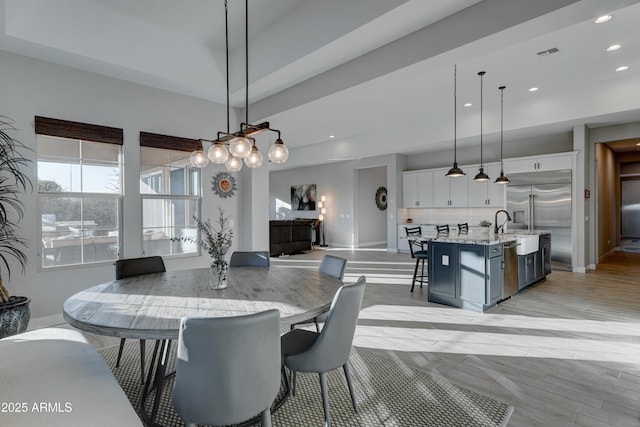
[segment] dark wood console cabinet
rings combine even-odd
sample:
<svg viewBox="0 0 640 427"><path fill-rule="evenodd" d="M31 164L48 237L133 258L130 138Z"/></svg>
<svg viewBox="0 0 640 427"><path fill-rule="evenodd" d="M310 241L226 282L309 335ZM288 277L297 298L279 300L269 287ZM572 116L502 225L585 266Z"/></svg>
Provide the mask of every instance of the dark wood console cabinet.
<svg viewBox="0 0 640 427"><path fill-rule="evenodd" d="M286 254L286 255L298 253L312 249L312 228L315 220L311 219L299 219L295 220L270 220L270 255L275 257Z"/></svg>

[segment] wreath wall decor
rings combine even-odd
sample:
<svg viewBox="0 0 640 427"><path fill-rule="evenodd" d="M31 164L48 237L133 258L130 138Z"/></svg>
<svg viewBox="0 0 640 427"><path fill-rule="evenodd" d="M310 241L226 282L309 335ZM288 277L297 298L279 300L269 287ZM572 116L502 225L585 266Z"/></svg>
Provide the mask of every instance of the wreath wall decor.
<svg viewBox="0 0 640 427"><path fill-rule="evenodd" d="M375 197L376 206L381 210L383 211L387 209L387 189L384 187L379 187L376 192Z"/></svg>
<svg viewBox="0 0 640 427"><path fill-rule="evenodd" d="M230 173L226 172L219 172L211 178L213 192L222 198L226 198L234 196L237 189L236 179Z"/></svg>

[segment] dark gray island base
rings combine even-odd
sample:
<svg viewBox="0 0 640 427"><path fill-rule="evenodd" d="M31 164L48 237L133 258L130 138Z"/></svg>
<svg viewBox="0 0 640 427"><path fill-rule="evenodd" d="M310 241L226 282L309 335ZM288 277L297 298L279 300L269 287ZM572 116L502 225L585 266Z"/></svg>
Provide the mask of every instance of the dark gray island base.
<svg viewBox="0 0 640 427"><path fill-rule="evenodd" d="M550 270L546 261L549 253L548 242L549 234L540 234L540 246L538 250L529 254L517 256L518 264L506 265L503 261L503 245L515 242L515 237L508 235L492 235L479 237L461 235L440 237L429 241L428 248L429 253L428 266L429 283L428 288L428 301L485 313L500 301L511 296L503 285L504 277L509 277L504 268L518 268L518 285L517 292L544 279Z"/></svg>

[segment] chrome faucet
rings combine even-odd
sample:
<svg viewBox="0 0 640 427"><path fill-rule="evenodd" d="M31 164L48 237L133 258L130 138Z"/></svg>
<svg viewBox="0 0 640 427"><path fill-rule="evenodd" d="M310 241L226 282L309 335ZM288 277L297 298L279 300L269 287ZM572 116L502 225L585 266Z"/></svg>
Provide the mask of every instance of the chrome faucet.
<svg viewBox="0 0 640 427"><path fill-rule="evenodd" d="M501 229L504 232L503 228L506 223L507 222L512 220L509 214L506 210L501 209L496 212L494 218L494 231L497 235ZM498 226L497 219L498 221L498 215L501 211L502 212L506 214L506 220L501 224L503 225Z"/></svg>

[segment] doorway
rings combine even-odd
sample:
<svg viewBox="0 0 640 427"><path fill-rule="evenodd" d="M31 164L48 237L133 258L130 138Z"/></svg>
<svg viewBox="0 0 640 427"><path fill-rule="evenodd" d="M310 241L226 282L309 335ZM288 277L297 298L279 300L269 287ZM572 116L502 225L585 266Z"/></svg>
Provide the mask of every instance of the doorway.
<svg viewBox="0 0 640 427"><path fill-rule="evenodd" d="M357 235L356 247L362 247L387 246L387 219L386 200L387 178L387 166L380 166L362 169L358 169L357 174L357 186L356 215L355 222L357 229L356 237ZM385 206L384 210L379 206L384 199Z"/></svg>

